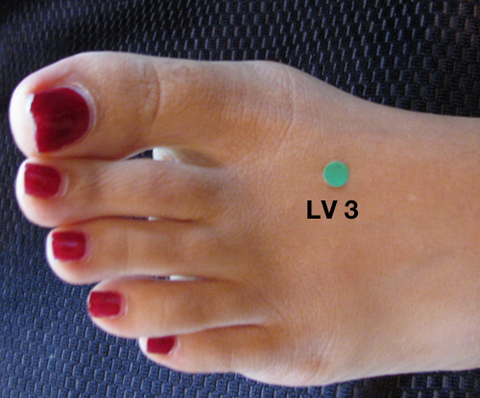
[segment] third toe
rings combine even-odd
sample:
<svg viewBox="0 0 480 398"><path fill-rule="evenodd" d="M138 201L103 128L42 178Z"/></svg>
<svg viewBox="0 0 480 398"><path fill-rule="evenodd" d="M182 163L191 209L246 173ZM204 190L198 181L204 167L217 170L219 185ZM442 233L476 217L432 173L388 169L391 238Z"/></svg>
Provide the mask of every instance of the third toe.
<svg viewBox="0 0 480 398"><path fill-rule="evenodd" d="M225 250L214 231L207 225L163 220L153 221L115 218L107 218L55 229L48 235L46 249L49 262L53 270L61 279L73 284L87 284L115 278L140 276L165 278L175 274L193 279L216 279L231 276L232 268L227 266Z"/></svg>

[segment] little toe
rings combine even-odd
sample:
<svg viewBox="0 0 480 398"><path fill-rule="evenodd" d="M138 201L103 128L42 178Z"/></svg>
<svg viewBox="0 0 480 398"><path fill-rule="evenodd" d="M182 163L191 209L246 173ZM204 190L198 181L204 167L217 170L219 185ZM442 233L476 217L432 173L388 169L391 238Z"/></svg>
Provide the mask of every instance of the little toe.
<svg viewBox="0 0 480 398"><path fill-rule="evenodd" d="M272 359L271 357L276 341L264 327L255 325L240 326L211 329L191 334L145 337L139 338L139 345L143 353L151 360L160 365L184 372L193 373L221 373L232 372L252 375L261 372Z"/></svg>
<svg viewBox="0 0 480 398"><path fill-rule="evenodd" d="M315 348L309 354L298 350L292 336L285 332L284 324L264 323L211 329L193 333L174 335L162 335L143 337L139 338L139 345L142 352L151 360L160 365L184 372L195 373L238 373L255 380L270 384L280 384L284 386L294 386L325 385L337 382L342 372L331 371L325 363L314 356Z"/></svg>

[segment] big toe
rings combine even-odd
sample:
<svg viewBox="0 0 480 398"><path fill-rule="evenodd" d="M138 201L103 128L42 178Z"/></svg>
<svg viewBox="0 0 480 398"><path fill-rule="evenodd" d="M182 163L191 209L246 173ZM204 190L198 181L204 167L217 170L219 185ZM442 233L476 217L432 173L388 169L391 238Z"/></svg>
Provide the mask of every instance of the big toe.
<svg viewBox="0 0 480 398"><path fill-rule="evenodd" d="M19 84L12 97L10 109L11 128L18 146L26 156L70 157L108 159L120 159L151 148L162 146L181 147L194 150L213 147L238 125L247 105L254 110L265 95L254 75L260 78L263 73L249 73L248 78L240 66L233 63L221 62L203 62L161 58L122 53L83 53L60 61L30 75ZM254 72L260 69L256 63L250 63L248 67Z"/></svg>

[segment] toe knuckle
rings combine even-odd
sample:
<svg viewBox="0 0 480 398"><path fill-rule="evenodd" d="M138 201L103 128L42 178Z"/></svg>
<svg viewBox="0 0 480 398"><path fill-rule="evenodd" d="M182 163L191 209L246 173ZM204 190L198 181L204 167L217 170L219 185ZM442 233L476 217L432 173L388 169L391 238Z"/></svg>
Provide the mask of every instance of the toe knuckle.
<svg viewBox="0 0 480 398"><path fill-rule="evenodd" d="M332 384L338 381L338 372L335 372L333 368L332 361L327 360L324 358L317 361L317 365L312 368L307 369L303 372L304 384L311 385L327 385Z"/></svg>
<svg viewBox="0 0 480 398"><path fill-rule="evenodd" d="M341 358L343 358L345 354L343 352L339 352L334 356L330 349L326 349L322 352L318 352L315 359L311 361L307 361L304 365L302 372L305 384L318 384L323 385L332 384L339 381L346 376L344 374L346 368L340 364L343 362Z"/></svg>
<svg viewBox="0 0 480 398"><path fill-rule="evenodd" d="M179 62L172 62L167 64L168 84L168 88L172 89L177 93L185 93L187 96L192 91L203 91L209 86L205 84L206 72L206 68L200 62L184 61Z"/></svg>
<svg viewBox="0 0 480 398"><path fill-rule="evenodd" d="M204 233L200 230L194 229L182 237L182 242L178 246L183 254L183 258L188 262L194 262L203 261L209 258L209 254L213 252L212 244L211 240L206 238Z"/></svg>
<svg viewBox="0 0 480 398"><path fill-rule="evenodd" d="M218 196L218 187L216 183L210 180L194 178L185 187L187 188L184 197L188 197L191 204L191 207L196 209L196 218L210 218L216 210L219 203Z"/></svg>
<svg viewBox="0 0 480 398"><path fill-rule="evenodd" d="M256 61L252 61L252 65L256 68L263 73L283 73L288 67L288 66L278 62L266 60L260 60Z"/></svg>
<svg viewBox="0 0 480 398"><path fill-rule="evenodd" d="M156 69L151 61L147 61L143 60L137 62L137 66L136 68L137 72L136 79L142 92L140 96L136 97L140 99L138 106L139 119L145 121L145 125L154 125L162 103L162 82L159 77Z"/></svg>
<svg viewBox="0 0 480 398"><path fill-rule="evenodd" d="M163 319L166 320L165 329L175 328L178 333L188 332L193 328L199 325L205 325L209 319L204 306L199 300L192 300L192 297L181 293L176 294L172 294L166 299L164 315Z"/></svg>
<svg viewBox="0 0 480 398"><path fill-rule="evenodd" d="M220 75L217 67L211 63L192 61L178 61L176 62L168 62L160 74L163 78L162 89L162 114L173 114L178 115L183 114L187 117L192 117L191 123L197 123L197 119L193 115L197 114L211 113L223 103L225 97L224 92L224 81Z"/></svg>
<svg viewBox="0 0 480 398"><path fill-rule="evenodd" d="M285 89L285 84L286 80L290 79L290 75L294 69L287 65L272 61L262 61L252 61L248 63L250 67L253 76L262 81L269 87L269 92L266 92L265 95L271 98L271 94L270 89L281 90Z"/></svg>

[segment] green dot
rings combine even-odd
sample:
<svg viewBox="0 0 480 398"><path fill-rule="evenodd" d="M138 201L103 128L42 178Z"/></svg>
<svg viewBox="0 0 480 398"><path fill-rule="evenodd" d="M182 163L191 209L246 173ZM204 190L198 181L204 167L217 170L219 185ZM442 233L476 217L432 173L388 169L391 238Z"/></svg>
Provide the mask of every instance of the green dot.
<svg viewBox="0 0 480 398"><path fill-rule="evenodd" d="M333 161L327 165L324 170L323 173L324 178L327 184L331 186L336 188L344 186L347 182L349 178L349 171L347 166L343 163L339 161Z"/></svg>

